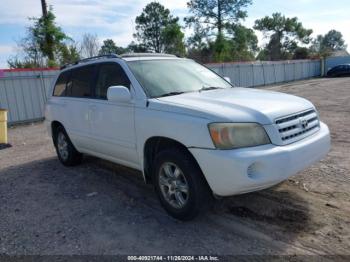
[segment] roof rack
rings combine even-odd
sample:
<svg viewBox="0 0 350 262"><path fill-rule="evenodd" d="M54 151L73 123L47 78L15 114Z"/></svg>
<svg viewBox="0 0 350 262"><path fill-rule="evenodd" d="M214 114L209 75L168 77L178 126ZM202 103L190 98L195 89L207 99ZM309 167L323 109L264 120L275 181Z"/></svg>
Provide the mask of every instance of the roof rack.
<svg viewBox="0 0 350 262"><path fill-rule="evenodd" d="M114 54L108 54L106 55L101 55L92 57L79 60L73 63L69 63L64 65L60 68L61 70L66 68L70 66L77 65L81 63L84 63L100 59L107 58L122 58L118 55Z"/></svg>
<svg viewBox="0 0 350 262"><path fill-rule="evenodd" d="M119 57L123 58L136 57L176 57L175 55L160 53L125 53L127 54L123 54Z"/></svg>
<svg viewBox="0 0 350 262"><path fill-rule="evenodd" d="M128 53L121 55L113 54L101 55L83 59L77 61L73 63L69 63L62 66L59 68L62 70L71 66L77 65L83 63L105 58L122 58L141 57L176 57L175 55L159 53Z"/></svg>

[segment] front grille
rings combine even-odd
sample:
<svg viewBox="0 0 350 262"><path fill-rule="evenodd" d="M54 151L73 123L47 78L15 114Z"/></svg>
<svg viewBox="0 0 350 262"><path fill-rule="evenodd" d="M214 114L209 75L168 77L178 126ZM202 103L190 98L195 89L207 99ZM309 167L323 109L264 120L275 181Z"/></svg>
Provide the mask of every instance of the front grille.
<svg viewBox="0 0 350 262"><path fill-rule="evenodd" d="M295 142L304 138L318 131L320 125L317 112L313 109L307 111L280 118L275 121L283 144L287 144Z"/></svg>

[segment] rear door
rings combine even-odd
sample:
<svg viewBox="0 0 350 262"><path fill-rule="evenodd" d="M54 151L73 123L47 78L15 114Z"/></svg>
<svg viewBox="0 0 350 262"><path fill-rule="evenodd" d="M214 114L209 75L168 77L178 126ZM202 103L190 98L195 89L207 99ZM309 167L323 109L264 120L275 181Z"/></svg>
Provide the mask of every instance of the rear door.
<svg viewBox="0 0 350 262"><path fill-rule="evenodd" d="M86 151L83 149L90 149L92 148L89 142L91 137L90 126L90 117L89 104L92 98L93 87L93 83L95 79L96 72L95 69L96 65L88 65L71 70L70 77L66 87L65 118L65 127L74 145L82 151Z"/></svg>
<svg viewBox="0 0 350 262"><path fill-rule="evenodd" d="M132 167L137 167L138 159L136 148L136 141L134 119L134 105L133 101L125 103L121 103L111 102L107 100L107 91L110 86L125 86L130 90L132 87L129 79L121 66L117 62L101 63L97 69L97 73L96 82L94 90L94 99L90 101L91 121L91 132L93 136L94 151L103 157Z"/></svg>
<svg viewBox="0 0 350 262"><path fill-rule="evenodd" d="M66 113L67 101L66 97L67 95L66 91L67 83L69 80L71 71L65 71L60 74L55 84L52 96L48 102L47 105L48 112L46 117L52 121L54 121L52 120L58 121L64 125L65 126L67 125L66 120L67 122Z"/></svg>

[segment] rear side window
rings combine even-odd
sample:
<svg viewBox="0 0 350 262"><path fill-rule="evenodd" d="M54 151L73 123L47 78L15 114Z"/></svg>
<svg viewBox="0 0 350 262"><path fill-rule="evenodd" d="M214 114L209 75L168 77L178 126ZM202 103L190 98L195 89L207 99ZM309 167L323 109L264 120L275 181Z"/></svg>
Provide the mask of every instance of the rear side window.
<svg viewBox="0 0 350 262"><path fill-rule="evenodd" d="M67 84L67 96L76 97L91 97L91 89L92 83L94 79L94 70L95 66L85 66L87 67L83 67L73 70L69 81Z"/></svg>
<svg viewBox="0 0 350 262"><path fill-rule="evenodd" d="M130 89L130 82L127 76L122 68L119 64L113 63L107 63L105 64L101 64L99 67L98 74L95 91L95 97L101 99L106 99L107 97L107 91L109 87L114 86L124 86Z"/></svg>
<svg viewBox="0 0 350 262"><path fill-rule="evenodd" d="M66 96L66 87L69 76L69 72L63 72L58 78L58 79L55 85L53 95L56 96Z"/></svg>

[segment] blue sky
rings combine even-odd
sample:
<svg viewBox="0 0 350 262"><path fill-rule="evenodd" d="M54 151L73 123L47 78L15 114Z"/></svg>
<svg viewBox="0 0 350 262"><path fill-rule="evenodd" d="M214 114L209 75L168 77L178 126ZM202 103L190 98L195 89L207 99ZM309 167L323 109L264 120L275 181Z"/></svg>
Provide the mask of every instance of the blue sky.
<svg viewBox="0 0 350 262"><path fill-rule="evenodd" d="M142 10L142 8L151 0L47 0L48 4L53 6L59 24L67 34L79 41L83 33L88 33L97 34L101 42L107 38L112 38L118 45L125 46L132 40L132 35L134 31L134 19ZM324 0L295 0L291 1L279 0L253 0L253 5L248 8L248 17L243 23L247 26L252 27L255 20L266 15L270 15L274 12L280 12L290 17L297 16L304 26L314 30L314 35L327 33L330 29L335 29L341 31L347 43L350 47L350 4L349 0L338 0L334 1ZM0 10L0 68L7 68L7 58L16 53L16 41L19 41L25 34L25 29L29 24L28 17L41 16L41 11L40 0L7 0L2 6ZM188 15L186 5L187 0L160 0L158 1L170 9L173 14L179 16L181 20ZM260 41L260 45L263 45L265 41L261 33L257 33Z"/></svg>

